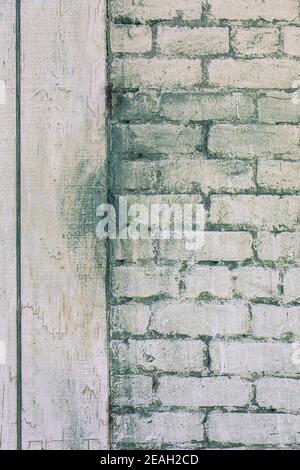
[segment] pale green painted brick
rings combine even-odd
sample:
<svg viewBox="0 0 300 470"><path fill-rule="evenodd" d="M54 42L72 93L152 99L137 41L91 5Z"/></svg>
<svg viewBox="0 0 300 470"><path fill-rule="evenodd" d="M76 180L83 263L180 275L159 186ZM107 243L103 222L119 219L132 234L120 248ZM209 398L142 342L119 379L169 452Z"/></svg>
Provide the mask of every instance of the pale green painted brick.
<svg viewBox="0 0 300 470"><path fill-rule="evenodd" d="M293 94L281 92L274 93L269 93L266 97L258 99L258 109L259 117L260 121L268 123L285 123L283 122L300 123L300 106L293 102Z"/></svg>
<svg viewBox="0 0 300 470"><path fill-rule="evenodd" d="M300 337L300 307L288 306L280 306L261 304L256 305L252 305L251 309L252 313L252 317L251 328L254 335L258 337L267 338L283 338L292 335L296 337Z"/></svg>
<svg viewBox="0 0 300 470"><path fill-rule="evenodd" d="M123 25L112 25L110 32L112 53L145 53L150 51L152 47L152 35L151 28L147 26Z"/></svg>
<svg viewBox="0 0 300 470"><path fill-rule="evenodd" d="M300 262L300 232L284 232L276 234L268 232L259 232L257 236L256 247L258 255L261 260L272 261L280 261L278 260L283 259L296 263Z"/></svg>
<svg viewBox="0 0 300 470"><path fill-rule="evenodd" d="M298 17L299 13L297 0L217 0L208 0L211 8L211 15L215 18L219 19L240 20L252 20L263 19L268 21L277 20L282 20L293 21Z"/></svg>
<svg viewBox="0 0 300 470"><path fill-rule="evenodd" d="M260 187L277 191L278 192L290 191L291 192L300 190L300 162L269 161L258 161L257 176L257 182Z"/></svg>
<svg viewBox="0 0 300 470"><path fill-rule="evenodd" d="M180 16L187 20L196 19L200 19L202 11L203 0L164 0L163 2L160 0L138 0L138 2L131 0L112 0L112 13L113 17L123 17L141 21L162 19L166 20L179 17Z"/></svg>
<svg viewBox="0 0 300 470"><path fill-rule="evenodd" d="M276 53L278 49L279 45L279 31L274 28L263 28L259 27L245 28L238 27L234 32L233 41L234 49L238 55L247 56L259 56L270 55Z"/></svg>

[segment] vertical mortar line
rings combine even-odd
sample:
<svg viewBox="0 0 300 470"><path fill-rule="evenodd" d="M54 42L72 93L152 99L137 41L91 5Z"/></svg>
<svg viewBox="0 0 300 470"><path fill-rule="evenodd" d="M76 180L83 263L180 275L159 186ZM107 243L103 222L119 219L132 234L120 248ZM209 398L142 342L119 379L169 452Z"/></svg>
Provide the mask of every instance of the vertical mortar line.
<svg viewBox="0 0 300 470"><path fill-rule="evenodd" d="M109 0L107 0L106 3L106 143L107 147L106 164L106 177L107 199L107 203L113 204L114 200L112 181L112 177L113 165L111 161L111 129L112 107L112 92L110 78L111 50L110 37L110 22L111 20ZM111 335L110 323L111 319L111 304L110 300L111 292L111 273L112 251L111 242L108 237L106 241L106 272L105 276L106 298L107 347L108 361L108 408L109 418L108 441L108 446L111 450L112 442L111 409L111 353L110 349Z"/></svg>
<svg viewBox="0 0 300 470"><path fill-rule="evenodd" d="M16 408L17 420L17 449L22 450L22 324L21 277L21 0L16 0L15 10L16 16L16 348L17 370L17 404Z"/></svg>

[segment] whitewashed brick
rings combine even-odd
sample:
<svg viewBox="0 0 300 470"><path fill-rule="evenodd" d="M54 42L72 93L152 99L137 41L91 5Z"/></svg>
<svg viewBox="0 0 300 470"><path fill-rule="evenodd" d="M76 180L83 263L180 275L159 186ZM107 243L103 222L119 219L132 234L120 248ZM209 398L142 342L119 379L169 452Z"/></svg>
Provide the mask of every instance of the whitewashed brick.
<svg viewBox="0 0 300 470"><path fill-rule="evenodd" d="M289 93L277 92L276 95L273 91L273 94L263 97L258 100L258 107L259 117L260 121L268 123L282 123L286 122L295 123L300 123L300 106L295 104L293 101L293 96ZM295 92L297 89L295 87Z"/></svg>
<svg viewBox="0 0 300 470"><path fill-rule="evenodd" d="M257 169L257 179L258 185L264 188L271 189L282 192L283 191L295 191L300 190L300 162L269 161L259 161Z"/></svg>
<svg viewBox="0 0 300 470"><path fill-rule="evenodd" d="M269 342L259 342L249 341L245 342L231 341L212 341L210 344L211 368L213 371L221 374L231 374L247 376L252 374L263 373L267 375L297 375L299 372L299 365L293 364L292 357L294 350L291 343Z"/></svg>
<svg viewBox="0 0 300 470"><path fill-rule="evenodd" d="M137 58L135 59L115 59L112 64L111 77L115 89L135 89L137 88L141 90L150 88L159 89L189 89L195 85L199 85L202 81L202 72L201 61L197 60L181 59L165 59L157 58L149 59Z"/></svg>
<svg viewBox="0 0 300 470"><path fill-rule="evenodd" d="M283 30L284 52L289 55L294 56L300 56L300 27L298 27L290 26L283 29Z"/></svg>
<svg viewBox="0 0 300 470"><path fill-rule="evenodd" d="M279 41L279 31L274 28L269 28L254 27L250 28L236 28L234 36L234 47L236 51L239 55L250 56L261 56L275 53L278 49Z"/></svg>
<svg viewBox="0 0 300 470"><path fill-rule="evenodd" d="M300 137L300 127L285 125L278 125L274 126L268 125L240 125L236 126L225 124L219 124L212 127L209 134L209 140L208 147L210 152L222 156L246 158L257 157L271 157L281 155L295 159L300 157L299 141Z"/></svg>
<svg viewBox="0 0 300 470"><path fill-rule="evenodd" d="M152 47L152 35L151 28L147 26L121 25L113 25L111 28L111 44L112 52L117 53L117 52L124 53L142 53L149 52Z"/></svg>
<svg viewBox="0 0 300 470"><path fill-rule="evenodd" d="M115 416L113 430L114 428L113 436L114 440L119 442L136 443L147 444L145 443L164 444L189 443L192 441L202 441L204 436L203 423L204 417L204 413L199 412L195 413L181 413L166 412L162 413L153 413L147 417L138 415Z"/></svg>
<svg viewBox="0 0 300 470"><path fill-rule="evenodd" d="M163 406L205 407L218 406L246 406L249 400L251 389L250 385L239 378L218 377L208 378L199 378L189 377L181 378L170 376L160 378L157 397L161 402Z"/></svg>
<svg viewBox="0 0 300 470"><path fill-rule="evenodd" d="M255 298L269 298L278 296L279 274L276 270L260 267L242 267L233 271L233 275L235 291L244 298L248 299Z"/></svg>
<svg viewBox="0 0 300 470"><path fill-rule="evenodd" d="M200 56L210 54L220 54L229 52L229 29L220 27L191 28L187 27L177 27L159 26L157 33L157 42L159 50L164 54L177 55Z"/></svg>
<svg viewBox="0 0 300 470"><path fill-rule="evenodd" d="M300 72L300 63L294 60L288 59L276 59L266 58L245 60L241 59L237 60L230 58L228 59L215 59L210 62L209 69L209 78L212 85L235 88L240 89L245 88L262 89L287 89L291 88L294 81L298 79Z"/></svg>
<svg viewBox="0 0 300 470"><path fill-rule="evenodd" d="M184 294L186 298L196 298L202 295L208 295L221 298L230 298L232 295L232 288L229 268L225 267L194 266L183 278L183 281L185 285L185 290Z"/></svg>
<svg viewBox="0 0 300 470"><path fill-rule="evenodd" d="M246 334L248 327L248 317L249 313L246 305L240 302L221 304L210 303L200 304L186 302L184 303L164 303L156 304L155 309L155 313L152 317L149 329L164 335L187 335L193 338L200 336L229 336Z"/></svg>
<svg viewBox="0 0 300 470"><path fill-rule="evenodd" d="M164 0L163 2L160 0L139 0L138 2L131 0L112 0L112 13L113 17L123 17L141 21L162 19L166 20L182 16L185 20L200 19L202 11L203 0Z"/></svg>
<svg viewBox="0 0 300 470"><path fill-rule="evenodd" d="M164 268L154 267L150 268L134 267L117 267L113 269L112 276L113 294L118 297L126 297L128 298L135 297L139 298L155 296L178 296L178 274L176 270L169 268Z"/></svg>
<svg viewBox="0 0 300 470"><path fill-rule="evenodd" d="M254 335L259 337L282 338L287 337L291 335L300 337L300 307L294 307L278 306L262 304L263 305L252 305L252 317L251 328Z"/></svg>
<svg viewBox="0 0 300 470"><path fill-rule="evenodd" d="M149 406L154 399L153 386L151 377L147 376L138 375L134 376L122 375L124 376L115 376L112 383L111 398L113 405L122 406Z"/></svg>
<svg viewBox="0 0 300 470"><path fill-rule="evenodd" d="M262 19L270 21L275 20L284 20L291 21L297 18L299 13L297 0L246 0L248 1L240 0L209 0L211 7L211 12L212 16L218 19L241 20Z"/></svg>
<svg viewBox="0 0 300 470"><path fill-rule="evenodd" d="M246 225L268 230L278 229L295 228L299 226L300 214L300 197L296 196L291 196L281 197L265 195L257 196L245 195L229 196L212 196L211 201L211 208L210 219L211 223L216 224L242 226Z"/></svg>
<svg viewBox="0 0 300 470"><path fill-rule="evenodd" d="M115 240L113 244L113 249L114 259L121 261L133 262L137 262L141 260L151 260L155 257L155 253L153 245L153 241L150 239L139 239L137 240Z"/></svg>
<svg viewBox="0 0 300 470"><path fill-rule="evenodd" d="M113 307L112 309L111 330L114 332L128 333L132 334L141 335L146 334L149 323L151 315L150 307L147 305L131 303Z"/></svg>
<svg viewBox="0 0 300 470"><path fill-rule="evenodd" d="M291 262L300 262L300 232L284 232L275 234L268 232L260 232L257 236L256 248L260 259L268 261L277 261L281 259L285 259Z"/></svg>
<svg viewBox="0 0 300 470"><path fill-rule="evenodd" d="M300 380L275 378L263 378L258 381L256 385L256 400L259 406L267 408L274 408L274 409L292 412L300 412Z"/></svg>
<svg viewBox="0 0 300 470"><path fill-rule="evenodd" d="M167 372L200 372L204 370L204 355L205 343L199 340L161 340L130 340L126 343L121 341L113 341L112 345L114 361L120 371L124 371L128 370L137 371L141 368L151 371L161 370Z"/></svg>
<svg viewBox="0 0 300 470"><path fill-rule="evenodd" d="M211 441L225 443L253 445L257 444L274 445L297 444L300 442L300 416L284 414L264 413L226 413L214 412L209 415L208 422L208 436Z"/></svg>
<svg viewBox="0 0 300 470"><path fill-rule="evenodd" d="M300 268L292 268L287 271L284 276L284 298L286 302L299 302L300 300Z"/></svg>

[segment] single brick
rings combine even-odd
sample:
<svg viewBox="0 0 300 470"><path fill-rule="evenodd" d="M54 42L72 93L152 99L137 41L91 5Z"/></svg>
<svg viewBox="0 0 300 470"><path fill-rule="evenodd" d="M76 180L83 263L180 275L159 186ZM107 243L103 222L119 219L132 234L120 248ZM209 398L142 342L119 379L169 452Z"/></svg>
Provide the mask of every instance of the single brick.
<svg viewBox="0 0 300 470"><path fill-rule="evenodd" d="M147 26L121 25L112 25L110 33L111 37L111 47L113 53L144 53L150 51L152 47L152 35L151 28Z"/></svg>
<svg viewBox="0 0 300 470"><path fill-rule="evenodd" d="M278 30L274 28L269 28L254 27L250 28L237 28L235 31L233 45L234 43L234 48L237 54L245 56L258 56L269 55L277 52L279 43L279 34Z"/></svg>
<svg viewBox="0 0 300 470"><path fill-rule="evenodd" d="M239 89L246 88L261 89L259 88L272 89L290 89L294 81L298 79L300 72L300 63L294 60L288 59L277 59L267 58L244 60L243 59L235 60L230 58L228 59L216 59L211 61L209 67L209 78L212 85L237 88Z"/></svg>
<svg viewBox="0 0 300 470"><path fill-rule="evenodd" d="M218 19L241 20L252 20L263 19L268 21L277 20L281 20L294 21L298 16L298 4L297 0L246 0L248 1L240 0L211 0L209 1L211 8L211 13L213 17Z"/></svg>
<svg viewBox="0 0 300 470"><path fill-rule="evenodd" d="M293 101L293 94L281 92L276 94L269 95L258 100L258 107L259 117L260 121L268 123L285 123L283 122L300 123L300 106L295 104Z"/></svg>
<svg viewBox="0 0 300 470"><path fill-rule="evenodd" d="M126 333L138 335L144 335L147 331L151 315L150 307L147 305L130 303L118 306L112 307L111 330L113 334L114 332L121 333Z"/></svg>
<svg viewBox="0 0 300 470"><path fill-rule="evenodd" d="M192 259L195 261L243 261L252 257L252 238L250 234L246 232L210 232L204 231L204 245L201 251L191 251L186 249L185 240L164 240L160 241L160 254L161 258L171 260L183 260Z"/></svg>
<svg viewBox="0 0 300 470"><path fill-rule="evenodd" d="M118 94L114 101L113 112L113 116L116 120L125 121L144 120L151 119L158 112L159 108L159 99L155 93L127 93L125 94Z"/></svg>
<svg viewBox="0 0 300 470"><path fill-rule="evenodd" d="M111 80L115 89L147 89L151 88L158 89L189 89L195 85L199 85L202 81L202 69L200 60L178 59L163 59L155 58L151 59L137 58L135 59L115 59L112 64L111 71Z"/></svg>
<svg viewBox="0 0 300 470"><path fill-rule="evenodd" d="M116 179L115 186L118 191L126 191L135 190L151 192L157 192L158 186L157 170L158 166L157 162L145 161L122 161L115 177Z"/></svg>
<svg viewBox="0 0 300 470"><path fill-rule="evenodd" d="M116 341L112 342L113 359L116 369L122 372L130 370L137 371L141 368L148 371L155 371L159 370L167 372L200 372L204 370L204 357L205 343L199 340L174 340L156 339L154 340L129 340L128 342Z"/></svg>
<svg viewBox="0 0 300 470"><path fill-rule="evenodd" d="M222 120L248 120L254 115L254 103L252 98L241 93L223 94L219 94L211 93L207 94L191 93L163 93L161 100L161 107L160 114L164 117L174 120L195 121L204 121L211 120L215 121Z"/></svg>
<svg viewBox="0 0 300 470"><path fill-rule="evenodd" d="M206 194L213 191L216 192L237 192L253 188L254 186L254 171L252 166L243 160L227 161L215 159L205 160L203 159L185 160L181 158L177 160L161 161L158 166L160 174L160 185L161 191L167 192L183 193L194 192L199 190Z"/></svg>
<svg viewBox="0 0 300 470"><path fill-rule="evenodd" d="M115 416L113 422L113 438L114 442L118 442L140 444L147 444L151 443L156 449L160 444L165 446L168 442L173 445L177 443L190 443L193 441L202 441L204 437L204 431L203 427L204 413L199 412L195 413L171 412L166 412L160 413L156 412L147 417L138 415L139 414Z"/></svg>
<svg viewBox="0 0 300 470"><path fill-rule="evenodd" d="M300 302L300 268L292 268L287 271L284 276L284 298L286 302Z"/></svg>
<svg viewBox="0 0 300 470"><path fill-rule="evenodd" d="M217 266L212 267L206 266L194 266L188 273L184 275L183 280L185 287L185 292L184 294L186 298L196 298L205 295L222 298L230 298L232 295L232 289L230 273L229 269L227 267Z"/></svg>
<svg viewBox="0 0 300 470"><path fill-rule="evenodd" d="M259 267L242 267L232 271L233 275L235 291L245 299L258 298L270 298L278 296L279 274L278 272L272 269Z"/></svg>
<svg viewBox="0 0 300 470"><path fill-rule="evenodd" d="M202 145L202 130L201 126L194 127L190 126L179 126L171 124L147 124L137 125L120 125L114 127L113 140L114 150L122 153L149 154L177 152L179 154L187 154L194 151L197 147Z"/></svg>
<svg viewBox="0 0 300 470"><path fill-rule="evenodd" d="M113 294L117 297L125 297L129 298L134 297L139 298L145 298L155 296L178 296L178 274L174 269L168 268L150 267L152 268L132 267L115 267L112 272L112 284Z"/></svg>
<svg viewBox="0 0 300 470"><path fill-rule="evenodd" d="M113 405L122 406L149 406L154 399L153 386L151 377L139 375L133 376L124 375L122 376L113 376L111 395L111 401Z"/></svg>
<svg viewBox="0 0 300 470"><path fill-rule="evenodd" d="M298 27L290 26L283 29L283 30L284 52L289 55L296 56L300 56L300 27Z"/></svg>
<svg viewBox="0 0 300 470"><path fill-rule="evenodd" d="M250 391L250 385L239 378L218 377L208 378L202 378L188 377L182 378L171 376L160 378L157 397L161 402L163 406L205 407L218 406L246 406L249 400Z"/></svg>
<svg viewBox="0 0 300 470"><path fill-rule="evenodd" d="M275 445L296 444L300 443L300 416L284 414L264 413L228 413L212 412L209 416L207 426L209 440L214 442L225 443L253 445Z"/></svg>
<svg viewBox="0 0 300 470"><path fill-rule="evenodd" d="M299 227L300 209L300 196L288 196L284 197L264 195L258 196L247 195L227 196L228 195L220 196L211 196L211 209L210 222L214 224L242 226L249 226L267 230L291 228Z"/></svg>
<svg viewBox="0 0 300 470"><path fill-rule="evenodd" d="M155 309L155 314L151 317L150 330L166 335L187 335L193 338L200 336L228 336L246 334L248 326L248 309L245 304L238 302L223 304L208 303L200 304L186 302L173 304L169 303L164 303L156 304Z"/></svg>
<svg viewBox="0 0 300 470"><path fill-rule="evenodd" d="M264 378L257 381L256 388L256 400L259 406L262 407L292 412L296 412L300 411L300 381L294 379L268 378Z"/></svg>
<svg viewBox="0 0 300 470"><path fill-rule="evenodd" d="M260 157L271 157L279 155L288 156L295 159L300 157L299 141L300 137L300 128L295 126L283 125L271 126L273 125L239 125L235 126L226 124L213 125L209 133L209 138L208 147L209 151L217 155L223 156L249 158L257 156Z"/></svg>
<svg viewBox="0 0 300 470"><path fill-rule="evenodd" d="M257 236L256 248L260 259L268 261L277 261L281 259L286 259L293 262L300 262L300 233L283 232L278 234L273 234L269 232L260 232Z"/></svg>
<svg viewBox="0 0 300 470"><path fill-rule="evenodd" d="M142 21L164 19L166 20L179 17L187 20L200 19L202 12L202 8L203 0L164 0L163 2L160 0L139 0L138 2L131 0L112 0L112 14L114 18L121 17Z"/></svg>
<svg viewBox="0 0 300 470"><path fill-rule="evenodd" d="M266 189L271 189L279 192L288 191L295 191L300 190L300 162L268 161L259 161L257 169L257 181L259 186Z"/></svg>
<svg viewBox="0 0 300 470"><path fill-rule="evenodd" d="M155 252L152 240L150 239L138 239L136 240L115 240L113 243L113 253L114 259L121 261L134 262L141 260L152 260L155 256Z"/></svg>
<svg viewBox="0 0 300 470"><path fill-rule="evenodd" d="M259 337L280 338L290 337L291 335L300 336L300 307L289 307L269 305L262 304L260 305L252 305L252 319L251 328L254 335Z"/></svg>
<svg viewBox="0 0 300 470"><path fill-rule="evenodd" d="M159 26L157 33L157 44L161 54L178 55L199 56L211 54L220 54L229 52L229 29L220 27L191 28L187 27L177 27Z"/></svg>
<svg viewBox="0 0 300 470"><path fill-rule="evenodd" d="M294 351L292 343L268 342L259 342L249 341L245 342L231 341L212 341L210 344L211 370L220 374L230 374L248 376L248 375L262 373L266 375L297 375L299 372L299 365L293 364L292 357Z"/></svg>

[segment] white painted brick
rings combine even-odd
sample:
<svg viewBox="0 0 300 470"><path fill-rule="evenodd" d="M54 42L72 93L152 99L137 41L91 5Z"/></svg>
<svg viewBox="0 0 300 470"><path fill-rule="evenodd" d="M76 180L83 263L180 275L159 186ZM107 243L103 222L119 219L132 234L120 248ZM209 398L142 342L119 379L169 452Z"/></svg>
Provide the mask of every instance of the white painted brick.
<svg viewBox="0 0 300 470"><path fill-rule="evenodd" d="M230 58L228 59L216 59L211 61L209 67L209 77L211 84L218 86L229 87L240 89L245 88L262 89L290 89L294 81L298 79L300 72L300 63L294 60L288 59L276 59L266 58L245 60L241 59L237 60Z"/></svg>
<svg viewBox="0 0 300 470"><path fill-rule="evenodd" d="M258 107L259 117L260 121L268 123L285 123L283 122L300 123L300 106L295 104L293 101L293 94L280 92L274 93L268 95L268 96L260 98L258 101ZM295 87L295 92L297 89Z"/></svg>
<svg viewBox="0 0 300 470"><path fill-rule="evenodd" d="M133 376L123 375L125 376L114 376L113 379L111 394L111 400L113 405L124 406L149 406L154 399L152 377L139 375Z"/></svg>
<svg viewBox="0 0 300 470"><path fill-rule="evenodd" d="M234 281L234 286L236 293L246 299L257 298L269 298L278 296L279 274L276 270L262 267L243 267L236 269L232 272Z"/></svg>
<svg viewBox="0 0 300 470"><path fill-rule="evenodd" d="M299 302L300 300L300 268L292 268L285 273L284 278L284 298L286 302Z"/></svg>
<svg viewBox="0 0 300 470"><path fill-rule="evenodd" d="M119 94L115 95L113 101L113 118L122 121L132 121L150 119L158 113L159 107L159 102L160 100L155 91L151 92L150 90L147 92L136 92L138 93L131 92Z"/></svg>
<svg viewBox="0 0 300 470"><path fill-rule="evenodd" d="M300 412L300 380L275 378L264 378L257 381L256 388L256 400L259 406L267 408L272 408L292 412Z"/></svg>
<svg viewBox="0 0 300 470"><path fill-rule="evenodd" d="M223 443L239 443L249 445L261 444L272 445L299 444L300 440L300 416L283 414L252 413L224 413L214 412L209 415L207 427L208 427L208 436L211 441Z"/></svg>
<svg viewBox="0 0 300 470"><path fill-rule="evenodd" d="M240 302L221 304L210 303L198 304L186 302L184 303L160 303L155 305L155 313L152 317L149 329L161 334L170 335L177 335L175 334L187 335L193 338L204 335L207 336L228 336L246 334L248 327L248 309L246 305Z"/></svg>
<svg viewBox="0 0 300 470"><path fill-rule="evenodd" d="M200 372L204 370L204 355L205 343L199 340L161 340L130 340L126 343L121 341L113 341L112 348L115 361L118 365L118 370L123 371L129 370L137 371L141 368L151 371L161 370L167 372Z"/></svg>
<svg viewBox="0 0 300 470"><path fill-rule="evenodd" d="M196 19L200 19L202 11L203 0L164 0L163 2L160 0L140 0L137 2L133 0L112 0L112 13L113 17L123 17L141 21L162 19L166 20L182 16L185 20Z"/></svg>
<svg viewBox="0 0 300 470"><path fill-rule="evenodd" d="M252 56L261 56L275 53L278 49L279 41L279 33L277 29L273 28L268 28L254 27L252 28L237 28L234 35L234 47L236 51L239 55Z"/></svg>
<svg viewBox="0 0 300 470"><path fill-rule="evenodd" d="M113 249L114 259L121 261L134 262L141 260L152 260L155 256L155 254L152 239L139 239L137 240L115 240L113 244Z"/></svg>
<svg viewBox="0 0 300 470"><path fill-rule="evenodd" d="M192 87L198 85L202 82L202 74L201 61L197 60L181 59L165 59L157 58L149 59L137 58L135 59L117 59L112 62L111 79L115 88L133 89L137 88L141 90L150 88L159 89L183 89Z"/></svg>
<svg viewBox="0 0 300 470"><path fill-rule="evenodd" d="M241 20L262 19L270 21L275 20L284 20L291 21L296 19L299 13L297 0L246 0L248 1L240 0L209 0L211 7L211 12L212 16L218 19Z"/></svg>
<svg viewBox="0 0 300 470"><path fill-rule="evenodd" d="M241 93L223 94L208 93L208 94L200 93L166 93L162 95L160 115L169 119L190 121L221 120L248 120L253 116L254 110L254 104L252 98Z"/></svg>
<svg viewBox="0 0 300 470"><path fill-rule="evenodd" d="M134 267L117 267L113 269L112 276L113 294L118 297L139 297L164 296L178 296L178 274L176 270L169 268L164 268L154 267L150 268Z"/></svg>
<svg viewBox="0 0 300 470"><path fill-rule="evenodd" d="M283 30L284 52L289 55L296 56L300 56L300 27L298 27L290 26L283 29Z"/></svg>
<svg viewBox="0 0 300 470"><path fill-rule="evenodd" d="M271 157L281 155L296 159L300 157L299 141L300 137L300 127L295 126L283 125L272 126L270 125L240 125L236 126L225 124L219 124L212 127L209 134L209 140L208 147L210 152L222 156L246 158L257 157Z"/></svg>
<svg viewBox="0 0 300 470"><path fill-rule="evenodd" d="M183 240L161 240L159 246L161 258L171 260L178 260L211 261L243 261L252 257L252 238L250 234L246 232L204 232L204 245L202 249L203 250L195 251L186 250L185 241Z"/></svg>
<svg viewBox="0 0 300 470"><path fill-rule="evenodd" d="M117 53L117 52L126 53L144 53L150 51L152 46L152 35L151 28L147 26L121 25L113 25L111 28L111 44L112 52Z"/></svg>
<svg viewBox="0 0 300 470"><path fill-rule="evenodd" d="M198 126L194 127L190 126L179 126L171 124L136 124L134 125L121 125L114 127L113 136L114 142L114 150L124 153L146 154L169 153L188 154L195 151L195 148L202 145L202 127Z"/></svg>
<svg viewBox="0 0 300 470"><path fill-rule="evenodd" d="M270 261L277 261L281 259L287 259L294 262L300 262L300 232L291 233L293 232L284 232L276 234L273 234L269 232L260 232L257 236L256 248L260 259Z"/></svg>
<svg viewBox="0 0 300 470"><path fill-rule="evenodd" d="M300 307L294 307L278 306L262 304L263 305L252 305L252 317L251 328L254 335L260 337L270 337L277 338L286 337L292 335L300 337Z"/></svg>
<svg viewBox="0 0 300 470"><path fill-rule="evenodd" d="M226 267L195 266L184 276L183 281L185 285L185 290L184 294L186 298L196 298L204 294L221 298L230 298L232 295L232 289L230 273L229 269Z"/></svg>
<svg viewBox="0 0 300 470"><path fill-rule="evenodd" d="M177 413L165 412L163 413L154 413L147 417L135 414L131 415L116 416L114 419L114 431L113 435L114 441L120 441L130 443L142 443L164 444L189 443L192 441L202 441L204 436L203 424L204 414L200 412L194 413Z"/></svg>
<svg viewBox="0 0 300 470"><path fill-rule="evenodd" d="M267 342L259 342L249 341L245 342L231 341L212 341L210 344L211 368L213 371L221 374L231 374L247 376L252 374L261 373L268 375L295 375L299 374L299 365L295 365L292 360L292 355L294 351L291 343Z"/></svg>
<svg viewBox="0 0 300 470"><path fill-rule="evenodd" d="M300 210L300 197L296 196L291 196L281 197L265 195L257 196L245 195L229 196L212 196L211 201L211 210L210 219L211 223L216 224L242 226L246 225L268 230L289 228L291 229L299 226Z"/></svg>
<svg viewBox="0 0 300 470"><path fill-rule="evenodd" d="M113 307L112 309L111 330L114 332L128 333L132 334L141 335L146 334L149 323L151 314L150 307L147 305L131 303Z"/></svg>
<svg viewBox="0 0 300 470"><path fill-rule="evenodd" d="M218 377L208 378L199 378L189 377L182 378L171 376L160 378L158 392L157 396L163 406L205 407L218 406L246 406L249 400L251 389L249 384L239 378Z"/></svg>
<svg viewBox="0 0 300 470"><path fill-rule="evenodd" d="M220 54L229 52L229 29L220 27L191 28L187 27L177 27L159 26L157 33L157 42L159 50L162 54L177 55L200 56L210 54Z"/></svg>
<svg viewBox="0 0 300 470"><path fill-rule="evenodd" d="M257 175L257 179L258 185L264 188L270 189L278 191L295 191L300 190L300 162L269 161L258 161Z"/></svg>

